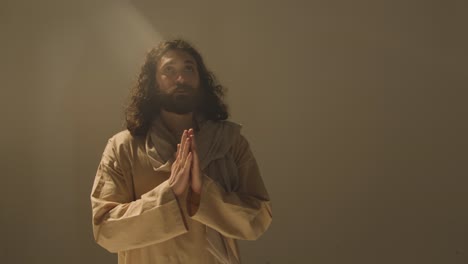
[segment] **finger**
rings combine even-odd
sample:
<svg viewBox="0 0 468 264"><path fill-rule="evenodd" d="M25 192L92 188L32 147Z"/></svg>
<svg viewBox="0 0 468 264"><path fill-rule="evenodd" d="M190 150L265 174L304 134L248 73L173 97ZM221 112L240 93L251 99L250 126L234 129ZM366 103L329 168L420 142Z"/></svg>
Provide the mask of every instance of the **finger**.
<svg viewBox="0 0 468 264"><path fill-rule="evenodd" d="M175 161L173 162L171 170L175 172L179 170L180 164L180 160L179 155L180 157L180 144L177 144L177 150L175 154ZM170 185L174 180L175 180L176 174L177 173L171 173L169 180Z"/></svg>
<svg viewBox="0 0 468 264"><path fill-rule="evenodd" d="M185 137L187 138L185 139L183 148L182 153L182 158L181 160L185 161L187 159L187 155L189 154L190 143L190 139L189 137Z"/></svg>
<svg viewBox="0 0 468 264"><path fill-rule="evenodd" d="M189 131L185 130L184 131L181 138L181 143L180 141L181 146L180 147L181 151L183 151L185 147L186 140L188 136L188 132Z"/></svg>
<svg viewBox="0 0 468 264"><path fill-rule="evenodd" d="M197 151L195 139L195 135L192 134L190 137L191 141L191 147L192 151L196 152Z"/></svg>
<svg viewBox="0 0 468 264"><path fill-rule="evenodd" d="M175 178L174 174L176 173L172 172L171 173L169 179L169 184L172 184L173 183ZM175 167L173 167L172 170L175 171Z"/></svg>
<svg viewBox="0 0 468 264"><path fill-rule="evenodd" d="M191 139L191 150L193 153L193 164L197 167L194 169L198 170L199 168L199 158L197 150L197 148L195 140L195 136L192 136Z"/></svg>
<svg viewBox="0 0 468 264"><path fill-rule="evenodd" d="M177 147L175 155L176 161L179 156L180 148L180 144L177 144Z"/></svg>
<svg viewBox="0 0 468 264"><path fill-rule="evenodd" d="M185 161L184 168L190 167L191 165L193 155L192 152L189 152L187 156L187 159Z"/></svg>
<svg viewBox="0 0 468 264"><path fill-rule="evenodd" d="M192 160L192 155L193 154L189 153L184 163L182 164L181 165L179 172L177 173L176 174L174 181L178 184L184 185L188 184L188 178L190 174L190 168L186 168L189 167L190 167Z"/></svg>
<svg viewBox="0 0 468 264"><path fill-rule="evenodd" d="M184 131L181 138L180 149L183 150L185 145L185 143L184 145L187 134L185 129ZM182 154L180 150L179 152L178 157L180 159L182 158Z"/></svg>
<svg viewBox="0 0 468 264"><path fill-rule="evenodd" d="M194 131L192 128L188 130L188 136L191 140L191 142L194 137ZM190 147L190 149L192 145L191 143Z"/></svg>
<svg viewBox="0 0 468 264"><path fill-rule="evenodd" d="M184 165L184 176L187 177L190 175L190 170L192 165L193 155L191 151L187 156L187 158Z"/></svg>

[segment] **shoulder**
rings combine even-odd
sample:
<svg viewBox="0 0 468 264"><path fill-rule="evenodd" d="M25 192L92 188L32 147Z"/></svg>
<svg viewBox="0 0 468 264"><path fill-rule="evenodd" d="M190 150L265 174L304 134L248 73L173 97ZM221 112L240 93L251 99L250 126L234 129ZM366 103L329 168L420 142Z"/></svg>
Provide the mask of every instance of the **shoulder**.
<svg viewBox="0 0 468 264"><path fill-rule="evenodd" d="M129 130L126 129L118 132L112 135L112 136L107 140L111 142L116 146L121 146L138 144L144 141L144 137L136 137L131 134Z"/></svg>
<svg viewBox="0 0 468 264"><path fill-rule="evenodd" d="M242 131L243 126L244 127L242 123L240 123L233 121L228 120L224 120L220 122L224 122L224 126L227 127L228 127L233 131L234 131L235 136L234 138L237 144L249 144L245 135Z"/></svg>
<svg viewBox="0 0 468 264"><path fill-rule="evenodd" d="M243 132L242 129L244 127L242 123L239 123L234 121L228 120L223 120L225 121L220 121L226 129L226 130L230 130L231 134L233 135L233 139L235 144L243 145L244 146L249 144L247 138Z"/></svg>
<svg viewBox="0 0 468 264"><path fill-rule="evenodd" d="M227 120L219 120L217 121L209 120L202 124L202 130L204 126L205 127L209 130L214 130L219 132L217 133L222 133L225 137L235 135L240 133L242 126L242 124L233 121Z"/></svg>
<svg viewBox="0 0 468 264"><path fill-rule="evenodd" d="M228 120L224 120L222 121L218 121L221 123L225 126L231 127L235 129L239 129L240 130L243 126L243 125L234 121Z"/></svg>
<svg viewBox="0 0 468 264"><path fill-rule="evenodd" d="M145 138L141 137L136 137L131 134L129 130L122 130L110 136L108 139L105 151L107 153L111 153L114 155L119 157L132 155L136 150L136 149L140 147L144 147Z"/></svg>
<svg viewBox="0 0 468 264"><path fill-rule="evenodd" d="M232 138L237 139L241 134L241 132L243 125L239 123L232 121L228 120L224 120L222 121L218 121L219 123L223 128L223 133L226 135L231 137Z"/></svg>
<svg viewBox="0 0 468 264"><path fill-rule="evenodd" d="M219 121L223 128L223 133L226 138L228 138L227 142L230 142L234 148L245 145L247 142L246 138L243 134L242 132L243 124L228 120L223 120L225 121Z"/></svg>
<svg viewBox="0 0 468 264"><path fill-rule="evenodd" d="M110 136L109 141L115 142L113 143L115 144L127 144L134 140L134 138L128 130L122 130Z"/></svg>
<svg viewBox="0 0 468 264"><path fill-rule="evenodd" d="M239 164L243 163L252 158L253 154L251 150L249 141L245 135L242 131L243 125L239 123L233 121L229 121L225 120L227 121L222 121L225 127L229 127L231 131L230 136L231 134L231 143L232 145L231 150L234 157L237 163Z"/></svg>

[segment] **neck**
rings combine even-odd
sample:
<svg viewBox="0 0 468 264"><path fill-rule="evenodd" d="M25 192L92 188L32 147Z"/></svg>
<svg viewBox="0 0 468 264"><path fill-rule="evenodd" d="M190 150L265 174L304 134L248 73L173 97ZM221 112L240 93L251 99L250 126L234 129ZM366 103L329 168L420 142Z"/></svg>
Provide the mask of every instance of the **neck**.
<svg viewBox="0 0 468 264"><path fill-rule="evenodd" d="M160 115L162 120L164 123L175 137L177 139L181 138L182 133L186 129L194 128L193 117L193 113L183 114L178 114L170 112L164 111L166 110L161 109Z"/></svg>

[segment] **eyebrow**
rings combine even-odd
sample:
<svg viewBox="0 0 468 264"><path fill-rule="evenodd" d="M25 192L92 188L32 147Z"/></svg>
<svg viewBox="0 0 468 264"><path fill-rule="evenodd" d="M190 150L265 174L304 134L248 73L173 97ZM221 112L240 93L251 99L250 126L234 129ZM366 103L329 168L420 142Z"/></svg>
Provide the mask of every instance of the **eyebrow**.
<svg viewBox="0 0 468 264"><path fill-rule="evenodd" d="M195 62L192 60L185 60L184 63L186 64L190 64L195 65ZM164 68L164 66L174 64L175 62L174 60L170 60L170 61L165 63L163 66Z"/></svg>

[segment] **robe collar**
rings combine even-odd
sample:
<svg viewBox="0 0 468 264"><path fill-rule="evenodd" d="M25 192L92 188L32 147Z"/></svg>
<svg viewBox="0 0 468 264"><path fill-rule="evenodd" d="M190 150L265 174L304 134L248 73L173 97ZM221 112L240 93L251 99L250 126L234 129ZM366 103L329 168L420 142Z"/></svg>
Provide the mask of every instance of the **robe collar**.
<svg viewBox="0 0 468 264"><path fill-rule="evenodd" d="M240 132L242 125L229 121L218 121L208 120L199 114L194 117L195 129L194 135L196 140L201 169L204 170L211 161L223 157L230 148L235 138ZM180 139L176 139L158 115L153 120L146 136L145 144L148 157L152 166L155 171L162 171L169 172L174 161L174 153L176 152L177 144L180 143Z"/></svg>

